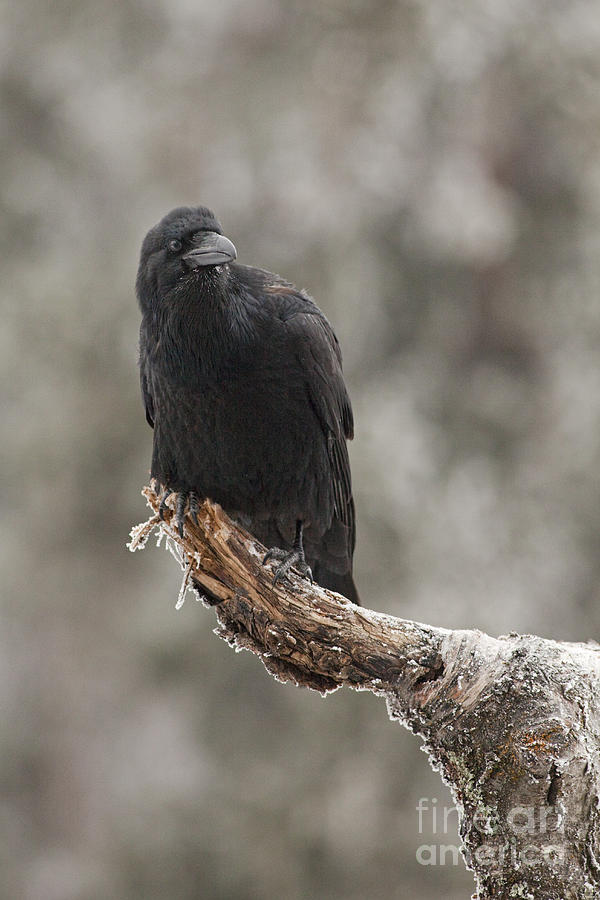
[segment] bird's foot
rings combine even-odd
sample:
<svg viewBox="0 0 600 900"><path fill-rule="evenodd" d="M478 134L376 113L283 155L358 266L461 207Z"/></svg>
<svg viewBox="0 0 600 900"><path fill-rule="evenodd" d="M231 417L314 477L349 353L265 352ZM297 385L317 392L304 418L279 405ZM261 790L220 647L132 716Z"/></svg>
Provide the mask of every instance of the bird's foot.
<svg viewBox="0 0 600 900"><path fill-rule="evenodd" d="M198 525L198 497L196 493L192 491L173 492L167 488L164 492L160 501L158 513L161 520L164 519L165 510L168 508L167 500L175 493L176 497L175 510L175 523L180 537L183 538L184 534L184 525L186 509L195 525Z"/></svg>
<svg viewBox="0 0 600 900"><path fill-rule="evenodd" d="M304 552L302 548L295 547L288 551L276 547L269 550L263 558L263 565L272 560L280 561L280 565L275 568L273 580L274 585L285 578L292 567L296 569L301 575L306 578L312 583L313 579L312 572L305 559Z"/></svg>

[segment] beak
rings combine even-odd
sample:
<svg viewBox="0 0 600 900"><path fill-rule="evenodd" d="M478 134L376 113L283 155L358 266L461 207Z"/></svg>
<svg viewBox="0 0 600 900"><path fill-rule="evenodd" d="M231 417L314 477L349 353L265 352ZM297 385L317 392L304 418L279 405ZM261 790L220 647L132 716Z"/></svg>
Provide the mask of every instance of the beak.
<svg viewBox="0 0 600 900"><path fill-rule="evenodd" d="M220 265L235 260L237 256L236 248L228 238L215 232L201 232L194 248L183 256L186 265L193 269L200 267Z"/></svg>

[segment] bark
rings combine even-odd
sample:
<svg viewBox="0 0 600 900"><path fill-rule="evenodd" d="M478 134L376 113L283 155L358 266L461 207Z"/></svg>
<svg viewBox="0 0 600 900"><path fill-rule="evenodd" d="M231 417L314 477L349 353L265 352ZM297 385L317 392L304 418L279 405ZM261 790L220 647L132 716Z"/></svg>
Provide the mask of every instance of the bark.
<svg viewBox="0 0 600 900"><path fill-rule="evenodd" d="M182 540L171 523L172 509L166 509L164 522L157 517L159 499L150 487L143 491L155 516L132 531L131 550L144 546L152 529L158 526L185 570L183 591L190 583L216 611L219 635L235 647L253 651L276 678L327 693L344 685L374 692L386 699L389 715L422 737L431 762L450 787L459 810L464 859L474 873L478 898L546 898L587 900L600 897L600 651L599 645L558 642L515 633L495 639L475 630L453 631L403 620L360 607L293 574L289 583L273 586L271 571L261 564L264 548L226 516L219 506L206 502L201 506L197 528L188 518Z"/></svg>

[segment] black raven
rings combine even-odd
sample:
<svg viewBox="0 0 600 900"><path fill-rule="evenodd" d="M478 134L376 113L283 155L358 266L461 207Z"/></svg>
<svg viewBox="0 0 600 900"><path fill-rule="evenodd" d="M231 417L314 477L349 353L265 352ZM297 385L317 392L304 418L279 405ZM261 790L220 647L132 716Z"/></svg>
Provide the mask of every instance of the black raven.
<svg viewBox="0 0 600 900"><path fill-rule="evenodd" d="M170 212L144 237L135 288L142 313L140 336L140 376L147 421L154 429L151 475L165 491L163 499L176 492L176 522L182 535L186 510L195 519L199 499L209 498L219 504L270 549L264 560L276 559L275 581L292 568L358 603L358 596L352 578L352 559L355 541L355 517L346 440L353 437L353 416L342 374L340 347L330 324L310 297L273 273L236 263L236 250L210 209L181 207Z"/></svg>

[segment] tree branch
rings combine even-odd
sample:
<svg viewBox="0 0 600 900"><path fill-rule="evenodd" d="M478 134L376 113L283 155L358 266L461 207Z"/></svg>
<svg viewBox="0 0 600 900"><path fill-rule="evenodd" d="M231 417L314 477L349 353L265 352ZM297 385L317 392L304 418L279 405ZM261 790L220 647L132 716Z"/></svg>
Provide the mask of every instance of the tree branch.
<svg viewBox="0 0 600 900"><path fill-rule="evenodd" d="M253 651L276 678L327 693L344 685L370 690L386 699L389 714L423 738L431 761L449 785L459 809L465 862L474 871L478 898L552 898L588 900L600 896L600 651L598 644L559 643L533 636L512 634L495 639L477 631L452 631L407 621L362 608L293 574L290 583L273 586L271 572L261 564L265 549L229 519L220 507L207 501L201 506L197 528L188 518L183 540L172 524L173 510L167 508L163 522L158 517L159 498L150 487L143 492L155 516L132 531L131 550L143 548L153 527L161 530L185 571L184 591L189 582L217 612L219 635L235 647Z"/></svg>

